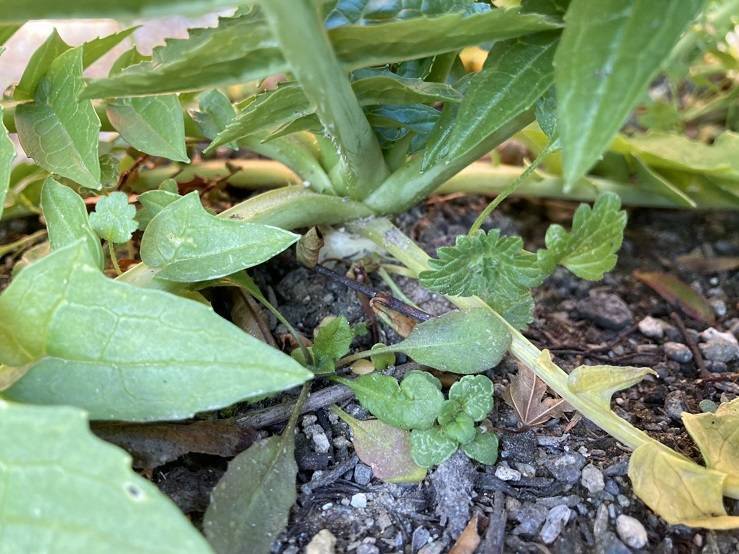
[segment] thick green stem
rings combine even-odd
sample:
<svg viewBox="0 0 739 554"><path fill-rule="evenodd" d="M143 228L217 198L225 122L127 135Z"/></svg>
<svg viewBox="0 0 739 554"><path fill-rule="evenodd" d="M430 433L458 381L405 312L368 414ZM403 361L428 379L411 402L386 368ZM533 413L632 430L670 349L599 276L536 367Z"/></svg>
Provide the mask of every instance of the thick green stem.
<svg viewBox="0 0 739 554"><path fill-rule="evenodd" d="M453 51L437 55L434 60L429 74L425 79L425 81L446 83L449 74L453 66L458 54L457 51Z"/></svg>
<svg viewBox="0 0 739 554"><path fill-rule="evenodd" d="M352 89L348 76L338 61L315 4L312 0L263 0L261 4L273 32L293 72L301 84L306 96L316 107L316 112L326 131L331 136L340 156L348 194L353 199L362 199L378 186L388 174L379 144Z"/></svg>
<svg viewBox="0 0 739 554"><path fill-rule="evenodd" d="M443 183L533 121L534 117L532 112L527 112L515 118L499 129L465 154L454 159L441 162L422 171L422 153L416 156L385 180L380 187L364 200L367 206L376 212L387 214L405 211L425 198Z"/></svg>
<svg viewBox="0 0 739 554"><path fill-rule="evenodd" d="M590 397L573 393L568 386L568 374L553 363L542 363L543 352L537 348L503 318L478 297L448 297L449 300L462 309L483 308L489 310L507 326L512 338L510 353L522 363L531 368L537 376L585 417L625 445L633 449L648 443L653 444L678 456L675 452L619 417L610 410L605 410ZM350 229L383 247L393 256L415 273L429 269L427 254L388 220L384 218L368 218L349 224ZM724 486L724 494L739 499L739 481L729 475Z"/></svg>

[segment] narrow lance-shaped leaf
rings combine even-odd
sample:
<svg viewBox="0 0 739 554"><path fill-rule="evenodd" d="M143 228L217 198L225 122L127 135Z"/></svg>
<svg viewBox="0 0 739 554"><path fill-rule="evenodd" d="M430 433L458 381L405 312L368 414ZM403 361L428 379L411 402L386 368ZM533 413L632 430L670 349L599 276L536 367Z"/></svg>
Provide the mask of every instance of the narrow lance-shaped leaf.
<svg viewBox="0 0 739 554"><path fill-rule="evenodd" d="M15 119L18 136L25 152L44 169L70 179L87 188L100 189L100 168L98 156L98 138L100 122L90 101L77 99L84 87L82 78L82 48L73 48L59 55L53 62L47 74L39 83L32 103L19 105L16 109Z"/></svg>
<svg viewBox="0 0 739 554"><path fill-rule="evenodd" d="M564 175L567 183L573 184L594 164L616 134L685 29L704 4L703 0L686 0L679 2L657 2L650 0L635 0L628 2L617 0L572 0L565 17L566 26L555 57L555 79L559 104L560 133L563 147Z"/></svg>
<svg viewBox="0 0 739 554"><path fill-rule="evenodd" d="M90 260L87 247L81 241L56 251L23 270L0 296L0 362L12 367L33 366L27 374L5 393L6 398L28 403L73 405L88 410L91 418L142 421L186 418L200 411L217 409L243 399L261 396L300 384L311 377L310 373L289 357L252 338L201 304L160 291L140 288L106 278Z"/></svg>
<svg viewBox="0 0 739 554"><path fill-rule="evenodd" d="M8 191L12 169L12 163L15 157L15 146L9 137L8 132L3 123L3 109L0 105L0 220L2 217L6 195Z"/></svg>
<svg viewBox="0 0 739 554"><path fill-rule="evenodd" d="M211 550L204 539L177 507L150 482L131 470L131 458L126 452L95 437L90 433L84 411L68 407L41 407L10 403L0 399L0 434L3 438L3 446L0 450L0 479L3 483L3 502L0 506L0 528L3 532L3 549L9 552L34 552L43 544L43 551L51 553L80 552L135 552L145 554L173 554L177 553L208 554Z"/></svg>
<svg viewBox="0 0 739 554"><path fill-rule="evenodd" d="M163 279L181 282L203 281L228 275L264 262L287 248L299 239L299 235L271 226L220 218L208 214L201 204L198 194L194 191L168 205L157 214L148 225L141 242L141 258L147 265L160 270L157 276Z"/></svg>
<svg viewBox="0 0 739 554"><path fill-rule="evenodd" d="M411 456L410 432L386 424L379 420L358 420L335 406L331 409L351 428L353 446L360 460L371 467L374 477L390 483L412 483L422 481L426 475L426 470L415 463Z"/></svg>
<svg viewBox="0 0 739 554"><path fill-rule="evenodd" d="M96 265L102 269L104 265L104 253L98 236L91 227L86 207L81 197L70 188L59 183L50 176L44 182L41 195L41 206L47 226L49 241L53 250L62 248L83 239Z"/></svg>

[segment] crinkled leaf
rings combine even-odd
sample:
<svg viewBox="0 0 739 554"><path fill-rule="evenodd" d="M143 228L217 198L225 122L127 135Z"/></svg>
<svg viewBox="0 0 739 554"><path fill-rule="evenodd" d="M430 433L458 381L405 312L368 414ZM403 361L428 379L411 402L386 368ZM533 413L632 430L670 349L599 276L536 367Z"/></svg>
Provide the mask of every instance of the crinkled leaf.
<svg viewBox="0 0 739 554"><path fill-rule="evenodd" d="M532 108L539 97L551 87L553 78L553 68L552 63L559 36L558 32L545 32L497 43L491 50L483 70L471 77L451 130L439 135L438 139L427 147L422 166L426 168L441 161L458 157L471 150L485 138L519 115Z"/></svg>
<svg viewBox="0 0 739 554"><path fill-rule="evenodd" d="M41 79L36 89L33 102L16 106L15 121L19 139L24 150L37 164L49 171L70 179L87 188L100 189L100 169L98 157L98 140L100 121L90 101L77 98L84 87L82 76L82 49L78 47L64 52L53 61L45 77Z"/></svg>
<svg viewBox="0 0 739 554"><path fill-rule="evenodd" d="M711 306L702 294L696 291L687 284L674 275L662 272L647 272L636 270L633 276L654 290L668 302L679 307L692 318L713 325L715 321L715 314Z"/></svg>
<svg viewBox="0 0 739 554"><path fill-rule="evenodd" d="M289 513L296 499L296 485L297 467L294 455L294 429L288 428L283 436L274 436L254 444L231 461L226 472L213 490L210 503L204 517L203 529L216 554L268 554L271 550L271 545L287 525Z"/></svg>
<svg viewBox="0 0 739 554"><path fill-rule="evenodd" d="M13 99L19 101L33 99L38 85L42 78L50 68L53 61L62 53L70 49L70 45L65 42L54 28L51 33L47 38L34 52L31 56L13 92Z"/></svg>
<svg viewBox="0 0 739 554"><path fill-rule="evenodd" d="M591 168L616 134L689 23L698 13L704 2L700 0L662 3L649 0L636 0L625 3L620 0L572 0L565 16L566 26L554 60L561 137L563 149L564 175L567 183L573 183Z"/></svg>
<svg viewBox="0 0 739 554"><path fill-rule="evenodd" d="M429 429L421 430L416 429L411 432L411 455L416 464L425 468L429 468L442 463L450 457L457 451L458 443L445 434L443 430L437 425Z"/></svg>
<svg viewBox="0 0 739 554"><path fill-rule="evenodd" d="M342 410L335 407L331 410L338 414L340 418L350 426L352 433L352 442L357 455L363 462L371 467L375 477L386 482L395 483L410 483L422 481L426 475L426 470L415 463L411 456L410 432L389 425L379 420L357 420Z"/></svg>
<svg viewBox="0 0 739 554"><path fill-rule="evenodd" d="M318 369L324 371L332 371L335 367L335 361L347 354L354 336L351 328L345 317L339 316L332 319L319 327L313 343L313 353Z"/></svg>
<svg viewBox="0 0 739 554"><path fill-rule="evenodd" d="M475 438L476 432L474 421L469 415L463 412L458 412L453 418L441 424L442 429L446 435L456 442L463 445L468 443Z"/></svg>
<svg viewBox="0 0 739 554"><path fill-rule="evenodd" d="M223 131L236 114L236 112L230 100L224 93L216 89L203 92L199 97L199 110L192 112L192 116L205 137L212 140L222 131Z"/></svg>
<svg viewBox="0 0 739 554"><path fill-rule="evenodd" d="M722 490L727 474L706 468L652 443L646 443L635 450L630 458L628 474L635 493L653 510L670 524L681 524L712 529L731 529L739 527L739 516L727 516L723 503Z"/></svg>
<svg viewBox="0 0 739 554"><path fill-rule="evenodd" d="M177 161L189 162L185 142L184 117L177 95L160 95L135 98L120 98L109 102L105 110L111 124L131 146L149 155L162 157Z"/></svg>
<svg viewBox="0 0 739 554"><path fill-rule="evenodd" d="M493 294L489 296L483 296L484 301L489 305L512 326L517 329L524 329L527 325L533 321L535 305L533 295L530 289L520 289L516 291L512 289L505 294Z"/></svg>
<svg viewBox="0 0 739 554"><path fill-rule="evenodd" d="M129 204L127 195L119 190L108 195L99 199L94 212L89 215L90 224L96 233L103 239L116 244L120 244L130 241L133 232L139 227L135 220L136 210L134 206Z"/></svg>
<svg viewBox="0 0 739 554"><path fill-rule="evenodd" d="M499 443L497 435L492 432L486 432L478 430L474 439L461 447L464 453L470 458L487 465L494 465L498 456L498 449Z"/></svg>
<svg viewBox="0 0 739 554"><path fill-rule="evenodd" d="M567 380L567 386L571 392L582 398L588 397L602 409L609 410L612 395L616 392L637 384L648 374L656 375L655 371L649 368L641 367L598 365L596 366L579 366L570 373Z"/></svg>
<svg viewBox="0 0 739 554"><path fill-rule="evenodd" d="M154 51L155 63L136 66L121 74L93 82L85 93L90 97L109 97L154 94L199 89L246 82L289 70L287 65L263 17L255 10L235 17L221 19L218 28L190 29L188 40L168 40L166 45ZM345 25L331 29L328 34L339 59L348 70L426 57L493 40L500 40L560 27L560 23L538 14L522 14L516 9L497 9L473 14L454 13L435 16L425 16L370 25Z"/></svg>
<svg viewBox="0 0 739 554"><path fill-rule="evenodd" d="M150 190L140 195L138 199L142 207L137 213L136 218L139 230L145 230L148 225L155 216L165 208L175 201L181 198L179 194L165 190Z"/></svg>
<svg viewBox="0 0 739 554"><path fill-rule="evenodd" d="M517 372L509 378L510 384L503 392L504 401L513 408L524 427L530 427L540 425L552 418L558 417L565 411L569 409L569 405L561 398L555 398L545 397L547 386L528 366L519 363ZM547 351L543 351L547 354L542 353L541 361L553 364Z"/></svg>
<svg viewBox="0 0 739 554"><path fill-rule="evenodd" d="M700 450L707 467L729 474L739 476L739 414L723 413L714 413L692 414L686 412L682 413L682 422Z"/></svg>
<svg viewBox="0 0 739 554"><path fill-rule="evenodd" d="M352 380L337 378L338 381L351 388L363 407L380 420L402 429L423 429L431 427L439 414L444 400L439 381L428 373L414 370L408 373L399 385L395 378L375 373L361 376Z"/></svg>
<svg viewBox="0 0 739 554"><path fill-rule="evenodd" d="M10 552L38 552L40 547L46 552L132 552L158 554L187 552L207 554L211 551L204 539L177 507L150 482L130 470L131 458L126 452L93 436L88 429L86 413L71 407L40 407L11 403L0 400L0 434L3 438L3 446L0 452L0 480L3 484L4 501L0 507L0 520L3 533L3 550Z"/></svg>
<svg viewBox="0 0 739 554"><path fill-rule="evenodd" d="M44 183L41 196L41 206L46 222L49 240L52 249L56 250L83 239L95 264L102 269L104 265L104 255L100 239L91 226L86 207L81 197L70 188L59 183L51 177L47 177Z"/></svg>
<svg viewBox="0 0 739 554"><path fill-rule="evenodd" d="M474 376L465 376L451 386L448 395L449 399L458 401L461 405L465 413L471 417L474 421L481 421L489 414L493 407L493 383L489 378L483 375L478 375Z"/></svg>
<svg viewBox="0 0 739 554"><path fill-rule="evenodd" d="M0 218L2 218L5 200L9 188L12 169L12 163L16 155L14 143L10 140L8 132L3 123L3 109L0 105Z"/></svg>
<svg viewBox="0 0 739 554"><path fill-rule="evenodd" d="M312 375L289 357L250 337L203 305L161 291L140 288L105 277L93 263L83 242L79 242L54 252L23 270L0 296L0 362L13 367L34 364L28 373L5 393L7 398L29 403L74 405L87 410L92 418L140 421L187 418L200 411L218 409L240 400L262 396L300 384Z"/></svg>
<svg viewBox="0 0 739 554"><path fill-rule="evenodd" d="M487 309L475 309L467 311L453 311L418 324L407 338L399 343L386 347L384 351L404 353L420 364L444 371L463 374L477 373L496 366L507 352L511 342L511 334L503 323Z"/></svg>
<svg viewBox="0 0 739 554"><path fill-rule="evenodd" d="M159 212L148 225L141 242L141 258L148 266L159 269L158 278L181 282L203 281L228 275L264 262L287 248L299 239L299 235L271 226L215 217L206 212L201 203L197 190L173 202Z"/></svg>
<svg viewBox="0 0 739 554"><path fill-rule="evenodd" d="M603 278L604 273L613 269L617 261L617 252L620 248L627 219L626 211L620 210L621 203L619 195L608 192L600 195L592 208L586 204L581 204L574 213L571 232L556 224L551 224L547 230L545 240L547 250L540 250L537 254L540 263L547 273L551 272L557 264L562 265L579 277L590 280L598 280Z"/></svg>

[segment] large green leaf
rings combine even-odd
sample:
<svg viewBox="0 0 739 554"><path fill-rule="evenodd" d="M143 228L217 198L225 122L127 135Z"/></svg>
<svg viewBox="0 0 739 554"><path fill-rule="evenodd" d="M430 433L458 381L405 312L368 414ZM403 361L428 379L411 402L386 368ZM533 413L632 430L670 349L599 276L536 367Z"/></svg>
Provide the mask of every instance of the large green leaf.
<svg viewBox="0 0 739 554"><path fill-rule="evenodd" d="M54 28L51 33L47 38L34 52L27 63L22 75L13 92L13 98L16 100L29 100L33 99L36 88L42 78L49 69L53 61L62 53L71 48L61 37Z"/></svg>
<svg viewBox="0 0 739 554"><path fill-rule="evenodd" d="M560 131L563 149L564 175L567 183L573 183L596 162L617 132L687 26L704 4L703 0L685 0L678 2L646 0L634 0L627 2L620 0L572 0L565 17L566 25L555 59L555 79L559 104Z"/></svg>
<svg viewBox="0 0 739 554"><path fill-rule="evenodd" d="M93 260L100 269L104 268L104 254L99 237L91 227L86 207L81 197L70 188L59 183L51 177L47 177L43 185L41 196L41 206L46 223L50 245L53 250L59 249L83 239Z"/></svg>
<svg viewBox="0 0 739 554"><path fill-rule="evenodd" d="M86 414L76 408L27 406L0 400L0 434L2 441L0 452L0 480L4 499L0 507L0 529L3 552L43 552L51 554L64 554L72 552L165 554L170 553L206 554L212 552L204 539L174 504L151 483L131 470L131 458L126 452L97 438L89 431Z"/></svg>
<svg viewBox="0 0 739 554"><path fill-rule="evenodd" d="M159 95L139 98L120 98L107 103L106 112L109 120L113 126L132 147L152 156L158 156L177 161L189 162L185 144L185 133L183 112L176 95Z"/></svg>
<svg viewBox="0 0 739 554"><path fill-rule="evenodd" d="M451 122L446 119L440 120L440 125L451 124L449 129L436 135L438 139L429 146L424 158L424 168L443 160L462 156L510 120L532 108L539 97L545 93L552 83L553 73L552 62L559 34L555 32L546 32L507 41L495 45L490 53L484 69L469 80L464 98Z"/></svg>
<svg viewBox="0 0 739 554"><path fill-rule="evenodd" d="M12 163L15 157L15 146L9 137L8 132L3 123L3 109L0 105L0 219L2 216L5 199L9 187L12 168Z"/></svg>
<svg viewBox="0 0 739 554"><path fill-rule="evenodd" d="M84 86L82 78L82 48L74 48L61 53L52 63L46 75L39 83L32 103L19 105L16 109L15 119L18 136L25 152L44 169L70 179L87 188L100 189L100 168L98 154L98 138L100 122L90 101L77 99Z"/></svg>
<svg viewBox="0 0 739 554"><path fill-rule="evenodd" d="M191 30L189 39L168 41L167 45L154 51L155 63L136 66L119 75L93 82L85 92L86 97L111 97L185 91L250 81L289 70L262 16L256 10L237 17L221 19L218 28ZM539 14L522 14L517 10L494 9L487 12L467 15L459 12L437 16L425 16L369 25L345 25L329 30L329 36L339 59L349 70L430 56L489 41L505 39L560 27L560 23Z"/></svg>
<svg viewBox="0 0 739 554"><path fill-rule="evenodd" d="M120 0L99 2L95 0L77 0L67 3L62 3L45 0L29 2L25 0L0 0L0 21L21 22L31 19L95 18L128 18L146 16L159 16L168 14L181 15L185 13L195 14L232 6L236 3L232 0Z"/></svg>
<svg viewBox="0 0 739 554"><path fill-rule="evenodd" d="M287 248L299 239L299 235L271 226L215 217L207 213L201 204L197 190L173 202L160 211L149 223L142 239L140 252L143 261L149 266L160 270L157 276L162 279L184 282L202 281L222 277L264 262Z"/></svg>
<svg viewBox="0 0 739 554"><path fill-rule="evenodd" d="M448 13L458 12L467 14L486 11L491 9L489 4L468 0L427 0L420 2L416 0L395 0L391 2L379 2L372 0L338 0L326 16L326 24L330 28L342 25L359 23L366 24L380 23L398 19L405 19L427 15L438 15Z"/></svg>
<svg viewBox="0 0 739 554"><path fill-rule="evenodd" d="M81 241L54 252L23 270L0 296L0 363L13 367L33 366L27 374L5 393L7 398L28 403L73 405L86 409L92 418L142 421L186 418L199 411L217 409L237 401L267 394L300 384L311 377L310 373L289 357L244 333L203 305L161 291L139 288L105 277L91 261L85 244Z"/></svg>

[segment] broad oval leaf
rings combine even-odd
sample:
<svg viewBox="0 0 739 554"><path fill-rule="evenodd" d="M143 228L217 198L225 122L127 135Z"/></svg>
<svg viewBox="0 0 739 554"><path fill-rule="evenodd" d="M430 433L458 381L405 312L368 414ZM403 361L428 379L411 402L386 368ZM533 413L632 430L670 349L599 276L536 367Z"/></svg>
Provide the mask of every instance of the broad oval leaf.
<svg viewBox="0 0 739 554"><path fill-rule="evenodd" d="M23 270L0 296L0 362L15 368L33 364L29 372L4 394L7 398L27 403L72 405L88 410L92 419L115 419L137 421L181 419L200 411L218 409L240 400L261 396L297 385L311 378L311 374L291 358L244 333L201 304L160 291L140 288L107 278L93 265L84 242L80 241L54 252Z"/></svg>
<svg viewBox="0 0 739 554"><path fill-rule="evenodd" d="M335 362L340 358L349 352L350 345L354 337L352 330L346 318L342 316L338 316L324 323L318 329L314 341L312 351L315 361L317 370L333 372L335 368Z"/></svg>
<svg viewBox="0 0 739 554"><path fill-rule="evenodd" d="M98 236L91 227L86 207L81 197L70 188L59 183L51 177L47 177L43 185L41 196L41 207L46 221L49 240L52 249L57 250L83 238L93 259L98 267L102 269L104 265L104 253Z"/></svg>
<svg viewBox="0 0 739 554"><path fill-rule="evenodd" d="M565 16L566 26L554 59L559 118L559 127L563 150L564 176L567 183L573 183L588 171L612 140L687 26L705 3L701 0L686 0L678 2L657 2L650 0L635 0L627 2L620 0L572 0Z"/></svg>
<svg viewBox="0 0 739 554"><path fill-rule="evenodd" d="M46 75L37 86L33 102L16 106L15 121L19 139L26 154L44 169L70 179L87 188L100 190L100 168L98 154L98 139L100 121L90 101L78 98L84 87L82 76L82 47L64 51L53 61Z"/></svg>
<svg viewBox="0 0 739 554"><path fill-rule="evenodd" d="M698 414L682 413L682 422L698 447L708 468L739 476L739 414L725 413L725 408L723 412Z"/></svg>
<svg viewBox="0 0 739 554"><path fill-rule="evenodd" d="M411 433L411 454L413 459L420 467L429 468L442 463L450 457L457 451L458 443L445 434L443 430L438 426L431 427L433 428L422 430L413 430Z"/></svg>
<svg viewBox="0 0 739 554"><path fill-rule="evenodd" d="M227 470L212 492L210 504L204 516L203 529L216 554L268 554L274 541L287 524L290 510L296 499L296 483L297 467L294 455L294 430L289 427L282 436L274 436L256 443L238 455L230 462Z"/></svg>
<svg viewBox="0 0 739 554"><path fill-rule="evenodd" d="M222 277L259 264L280 253L298 240L299 235L271 226L215 217L207 213L200 201L197 191L193 192L173 202L160 211L148 225L141 242L141 258L148 266L159 269L158 278L181 282L202 281Z"/></svg>
<svg viewBox="0 0 739 554"><path fill-rule="evenodd" d="M477 373L496 366L507 352L512 340L510 333L504 324L487 309L474 309L467 311L454 311L418 324L407 338L400 343L387 347L387 351L403 352L419 363L439 370L462 374Z"/></svg>
<svg viewBox="0 0 739 554"><path fill-rule="evenodd" d="M12 163L16 155L14 143L10 140L8 132L3 123L3 109L0 105L0 218L2 218L5 200L9 187L12 168Z"/></svg>
<svg viewBox="0 0 739 554"><path fill-rule="evenodd" d="M109 102L106 108L106 113L111 124L131 146L149 155L162 157L177 161L189 162L185 144L184 118L182 108L176 95L160 95L137 98L122 98Z"/></svg>
<svg viewBox="0 0 739 554"><path fill-rule="evenodd" d="M496 462L498 455L499 440L496 434L490 431L486 432L478 430L474 439L470 442L461 446L463 452L470 458L487 465L492 465Z"/></svg>
<svg viewBox="0 0 739 554"><path fill-rule="evenodd" d="M43 552L56 553L83 552L173 554L177 553L208 554L211 550L204 539L174 504L151 483L131 470L131 458L126 452L95 437L89 430L85 412L74 408L29 406L0 400L0 433L4 444L0 452L0 479L3 483L4 500L0 508L3 536L3 550L9 552L36 552L43 546Z"/></svg>

